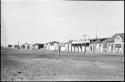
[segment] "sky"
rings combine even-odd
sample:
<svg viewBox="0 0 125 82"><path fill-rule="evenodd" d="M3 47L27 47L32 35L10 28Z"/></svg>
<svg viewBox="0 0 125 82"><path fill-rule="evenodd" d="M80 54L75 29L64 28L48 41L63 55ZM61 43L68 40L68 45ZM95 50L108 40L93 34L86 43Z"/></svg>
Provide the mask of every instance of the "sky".
<svg viewBox="0 0 125 82"><path fill-rule="evenodd" d="M124 1L72 1L52 0L53 1L45 0L2 0L1 3L1 43L2 45L13 44L17 44L18 42L23 43L27 42L30 43L44 43L48 42L53 41L65 42L72 39L79 39L83 38L83 35L87 35L90 38L95 38L96 34L96 28L97 30L97 37L100 38L110 37L114 35L116 33L124 33Z"/></svg>

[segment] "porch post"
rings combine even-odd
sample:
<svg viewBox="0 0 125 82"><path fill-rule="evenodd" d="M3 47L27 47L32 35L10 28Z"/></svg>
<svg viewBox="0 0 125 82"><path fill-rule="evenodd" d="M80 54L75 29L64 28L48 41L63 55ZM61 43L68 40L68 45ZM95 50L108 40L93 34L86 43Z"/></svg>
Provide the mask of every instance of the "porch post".
<svg viewBox="0 0 125 82"><path fill-rule="evenodd" d="M77 44L78 51L79 53L79 44Z"/></svg>
<svg viewBox="0 0 125 82"><path fill-rule="evenodd" d="M115 43L113 43L113 50L114 54L116 51L115 47Z"/></svg>
<svg viewBox="0 0 125 82"><path fill-rule="evenodd" d="M82 43L81 45L81 53L82 51Z"/></svg>
<svg viewBox="0 0 125 82"><path fill-rule="evenodd" d="M71 53L72 51L72 43L71 45Z"/></svg>
<svg viewBox="0 0 125 82"><path fill-rule="evenodd" d="M68 52L69 50L69 43L68 45Z"/></svg>
<svg viewBox="0 0 125 82"><path fill-rule="evenodd" d="M74 53L75 51L75 43L74 45Z"/></svg>

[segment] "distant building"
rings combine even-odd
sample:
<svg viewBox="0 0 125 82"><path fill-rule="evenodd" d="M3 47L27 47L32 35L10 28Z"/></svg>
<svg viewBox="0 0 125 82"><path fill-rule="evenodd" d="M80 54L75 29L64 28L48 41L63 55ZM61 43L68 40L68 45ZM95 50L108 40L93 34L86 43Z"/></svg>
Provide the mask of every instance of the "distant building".
<svg viewBox="0 0 125 82"><path fill-rule="evenodd" d="M19 45L20 49L33 49L33 44L25 43L23 44L21 44Z"/></svg>
<svg viewBox="0 0 125 82"><path fill-rule="evenodd" d="M72 44L73 40L69 40L69 41L65 43L65 51L72 51L71 48L72 48Z"/></svg>
<svg viewBox="0 0 125 82"><path fill-rule="evenodd" d="M57 46L61 46L61 51L66 51L66 46L68 46L64 43L61 43Z"/></svg>
<svg viewBox="0 0 125 82"><path fill-rule="evenodd" d="M87 39L74 40L73 39L72 46L72 51L77 52L82 52L90 50L89 49L90 39L87 38Z"/></svg>
<svg viewBox="0 0 125 82"><path fill-rule="evenodd" d="M69 40L68 42L62 43L56 42L58 41L49 42L45 44L44 43L44 48L52 50L57 50L59 45L60 47L61 45L61 51L65 51L78 52L85 52L83 51L92 52L96 52L96 53L100 52L104 53L102 52L117 53L124 53L124 33L117 33L112 36L113 37L107 38L98 38L90 39L88 38L90 37L81 39L73 40Z"/></svg>
<svg viewBox="0 0 125 82"><path fill-rule="evenodd" d="M38 43L37 43L33 45L34 49L39 49L44 48L44 44Z"/></svg>
<svg viewBox="0 0 125 82"><path fill-rule="evenodd" d="M13 46L9 44L8 47L12 48L11 47Z"/></svg>
<svg viewBox="0 0 125 82"><path fill-rule="evenodd" d="M81 39L75 40L71 40L65 43L65 51L79 52L83 52L85 50L89 50L89 47L90 41L87 37L87 39Z"/></svg>
<svg viewBox="0 0 125 82"><path fill-rule="evenodd" d="M117 33L115 34L110 38L104 41L104 48L106 52L120 53L124 53L124 33Z"/></svg>
<svg viewBox="0 0 125 82"><path fill-rule="evenodd" d="M15 48L19 49L19 45L14 45L14 49Z"/></svg>
<svg viewBox="0 0 125 82"><path fill-rule="evenodd" d="M45 44L45 48L48 49L53 50L57 50L58 48L58 46L59 42L55 41L51 41L53 42L49 42Z"/></svg>
<svg viewBox="0 0 125 82"><path fill-rule="evenodd" d="M45 49L49 49L49 45L50 47L49 43L45 43L44 46Z"/></svg>
<svg viewBox="0 0 125 82"><path fill-rule="evenodd" d="M90 39L90 44L89 48L90 46L90 51L95 52L103 52L103 41L109 38L98 38L96 39Z"/></svg>
<svg viewBox="0 0 125 82"><path fill-rule="evenodd" d="M21 49L25 49L25 45L23 44L21 45L20 46Z"/></svg>
<svg viewBox="0 0 125 82"><path fill-rule="evenodd" d="M29 49L29 44L27 42L23 45L25 46L24 49Z"/></svg>

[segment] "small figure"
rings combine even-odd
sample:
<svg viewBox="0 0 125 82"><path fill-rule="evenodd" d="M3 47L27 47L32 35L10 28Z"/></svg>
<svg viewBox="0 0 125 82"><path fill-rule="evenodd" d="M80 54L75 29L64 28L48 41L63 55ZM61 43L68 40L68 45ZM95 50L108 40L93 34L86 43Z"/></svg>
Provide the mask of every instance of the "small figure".
<svg viewBox="0 0 125 82"><path fill-rule="evenodd" d="M85 46L84 49L85 47L84 53L85 55L86 51L86 44Z"/></svg>
<svg viewBox="0 0 125 82"><path fill-rule="evenodd" d="M57 61L61 52L61 46L59 44L58 48L58 52L59 52L57 56Z"/></svg>

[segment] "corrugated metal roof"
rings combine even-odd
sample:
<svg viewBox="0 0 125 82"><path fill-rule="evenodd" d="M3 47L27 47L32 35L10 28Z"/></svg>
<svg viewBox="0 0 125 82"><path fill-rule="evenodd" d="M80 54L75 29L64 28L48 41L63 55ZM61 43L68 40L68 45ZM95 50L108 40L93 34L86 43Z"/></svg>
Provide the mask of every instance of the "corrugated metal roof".
<svg viewBox="0 0 125 82"><path fill-rule="evenodd" d="M105 40L109 38L96 38L98 39L92 39L90 40L92 45L93 44L101 43Z"/></svg>
<svg viewBox="0 0 125 82"><path fill-rule="evenodd" d="M82 39L78 40L73 40L72 44L79 44L86 43L90 43L90 40L88 39Z"/></svg>
<svg viewBox="0 0 125 82"><path fill-rule="evenodd" d="M93 42L90 43L94 44L101 43L103 42L101 40L97 40Z"/></svg>
<svg viewBox="0 0 125 82"><path fill-rule="evenodd" d="M65 42L65 44L72 43L74 41L72 40L67 41L69 42Z"/></svg>
<svg viewBox="0 0 125 82"><path fill-rule="evenodd" d="M110 38L105 40L104 43L113 43L114 42L114 38L118 35L123 39L124 42L124 33L117 33L115 34Z"/></svg>
<svg viewBox="0 0 125 82"><path fill-rule="evenodd" d="M54 45L54 43L58 43L57 44L60 42L54 41L49 43L51 44L49 45Z"/></svg>

